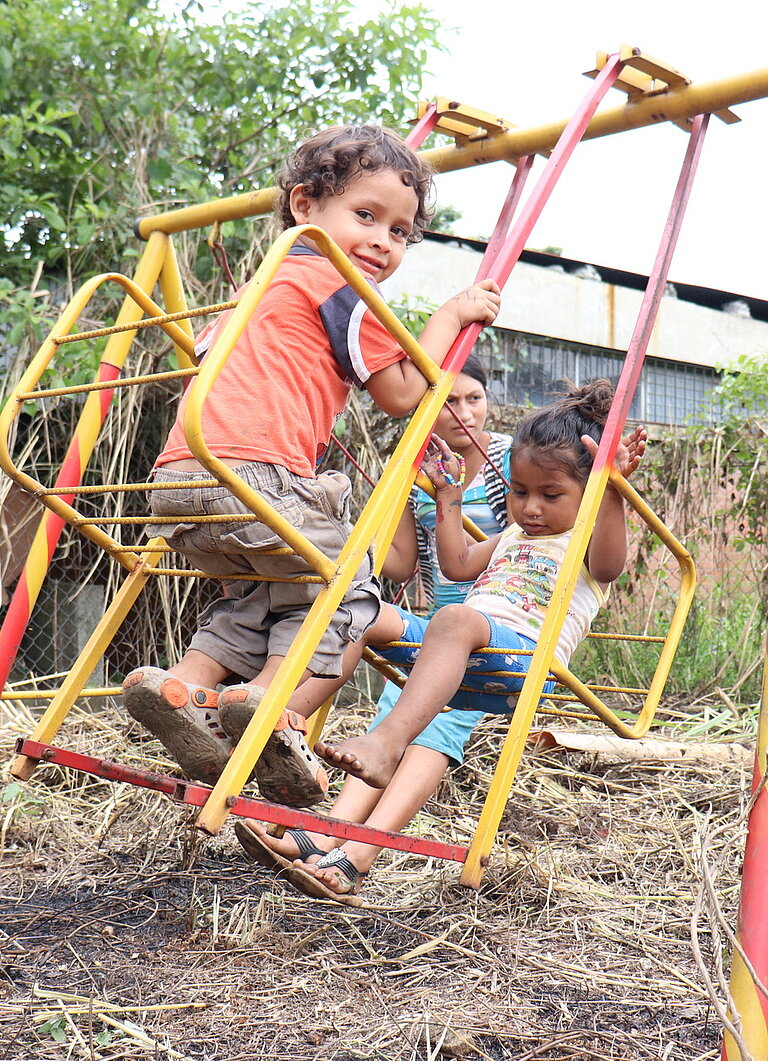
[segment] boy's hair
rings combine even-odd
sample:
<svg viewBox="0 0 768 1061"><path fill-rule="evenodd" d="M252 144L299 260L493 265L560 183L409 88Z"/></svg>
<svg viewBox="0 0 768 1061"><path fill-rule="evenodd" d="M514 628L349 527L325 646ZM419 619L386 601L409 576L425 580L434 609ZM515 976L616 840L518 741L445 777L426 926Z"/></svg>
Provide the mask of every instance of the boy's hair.
<svg viewBox="0 0 768 1061"><path fill-rule="evenodd" d="M307 195L317 200L343 193L352 180L361 175L388 168L399 173L405 185L414 189L418 203L413 230L406 241L410 244L422 239L422 230L429 222L431 215L428 199L432 190L432 167L391 130L377 125L347 125L326 128L300 144L286 164L278 179L280 193L277 204L277 214L283 230L294 226L296 221L291 212L289 198L294 187L302 186Z"/></svg>
<svg viewBox="0 0 768 1061"><path fill-rule="evenodd" d="M536 464L560 468L582 483L586 483L592 466L592 457L581 441L581 435L588 435L599 443L615 393L612 385L607 379L596 379L578 387L569 380L562 380L565 388L560 397L549 405L526 415L518 426L510 447L512 461L518 451L525 449L529 458Z"/></svg>

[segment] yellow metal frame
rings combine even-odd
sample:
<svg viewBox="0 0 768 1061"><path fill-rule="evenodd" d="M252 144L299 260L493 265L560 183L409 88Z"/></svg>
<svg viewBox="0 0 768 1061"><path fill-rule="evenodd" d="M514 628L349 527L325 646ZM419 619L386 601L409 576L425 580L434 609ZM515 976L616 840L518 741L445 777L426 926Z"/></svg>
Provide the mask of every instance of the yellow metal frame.
<svg viewBox="0 0 768 1061"><path fill-rule="evenodd" d="M647 638L636 634L631 640L661 642L663 646L648 690L615 690L644 695L643 704L633 724L629 724L596 695L595 688L587 685L554 657L554 650L569 601L561 596L550 603L548 615L549 634L542 632L537 649L531 654L546 671L534 682L527 676L486 796L459 883L475 888L479 886L536 712L570 715L539 705L543 684L550 676L567 689L592 713L592 720L601 721L622 738L639 739L648 732L656 713L695 593L696 583L695 565L690 553L670 531L625 478L612 467L606 476L594 475L590 480L592 498L586 500L591 509L596 504L598 508L605 482L609 480L653 533L660 539L677 562L680 578L680 590L666 636L662 638ZM389 679L402 686L404 676L369 652L365 658ZM588 515L580 510L579 523L588 543L592 524L588 524ZM570 552L571 563L578 574L581 562L572 540ZM478 539L484 537L465 517L465 528ZM421 482L422 487L434 493L430 483ZM617 635L598 635L611 639Z"/></svg>
<svg viewBox="0 0 768 1061"><path fill-rule="evenodd" d="M222 306L189 311L170 234L270 212L274 206L275 189L268 189L142 218L136 229L148 241L133 280L111 273L85 283L63 314L0 414L0 468L48 507L29 555L30 593L34 600L48 568L46 519L58 517L78 528L128 569L127 579L35 730L32 739L46 743L55 735L86 679L150 576L168 572L156 565L168 548L159 537L144 547L127 548L13 464L7 442L22 404L38 394L88 393L73 442L82 471L101 428L102 392L159 378L146 376L43 392L34 389L60 344L76 340L71 331L91 296L104 281L123 286L126 296L115 327L76 336L108 335L102 365L121 371L137 329L157 323L174 342L179 370L161 378L197 374L199 378L188 403L184 426L193 453L214 479L227 485L256 517L269 523L325 582L291 650L198 819L200 828L217 833L313 652L321 631L338 605L368 547L376 545L378 566L392 537L414 478L414 463L457 374L440 370L322 230L307 226L284 233L270 250L236 307L222 335L199 369L195 365L190 317ZM210 453L201 431L201 409L207 393L287 250L302 233L310 236L423 372L430 385L337 561L331 562L274 512L224 464ZM624 736L641 737L651 723L694 592L695 576L690 556L623 479L606 467L590 476L558 582L478 824L461 879L464 884L478 887L546 678L550 671L611 728ZM609 476L628 501L677 558L681 572L681 592L652 685L634 725L626 724L554 657L554 647ZM683 123L699 113L713 113L730 122L729 106L768 96L768 68L701 85L691 85L683 75L623 45L624 72L619 87L629 95L628 104L596 113L582 139L590 139L664 121ZM444 103L443 127L455 137L456 146L423 152L439 173L497 161L549 153L568 122L517 130L501 118L448 101ZM13 768L17 777L29 777L35 763L19 756ZM159 281L166 308L164 313L150 296ZM313 734L318 735L328 705L313 722Z"/></svg>
<svg viewBox="0 0 768 1061"><path fill-rule="evenodd" d="M378 535L383 556L415 475L414 463L426 435L452 387L456 373L442 373L324 231L307 225L285 232L271 248L202 366L161 376L198 375L198 384L189 396L184 426L191 450L216 481L224 482L257 517L268 524L326 581L263 702L261 711L253 718L198 819L199 827L213 834L221 828L229 806L242 789L287 700L296 687L320 637L367 551ZM202 431L202 412L207 394L286 254L301 235L310 236L413 359L431 383L336 564L323 555L208 449ZM131 572L129 576L34 731L31 739L45 743L51 740L151 574L172 573L156 567L165 550L161 539L154 539L140 552L130 550L77 514L75 509L13 465L6 443L12 421L26 401L55 392L33 390L59 347L74 337L67 333L99 285L110 280L119 283L145 312L170 335L189 361L195 357L188 334L133 282L116 274L105 274L84 284L22 379L0 419L0 465L12 479L38 496L40 501L109 552ZM558 604L545 674L533 694L527 679L495 772L461 878L463 883L477 887L489 854L545 680L550 673L613 730L624 737L641 737L651 725L676 650L695 587L695 573L690 555L626 481L614 469L590 476L574 534L586 546L608 476L632 507L677 558L681 573L681 591L651 687L637 721L632 727L607 708L591 689L553 658L553 650L568 601ZM14 777L29 778L36 763L22 756L12 765ZM318 737L331 703L326 704L312 724L311 739ZM54 393L74 393L104 388L105 383L60 389ZM125 378L118 385L138 385L157 376ZM470 521L465 520L468 531L479 534ZM581 561L570 560L577 574Z"/></svg>
<svg viewBox="0 0 768 1061"><path fill-rule="evenodd" d="M320 637L371 544L379 537L383 556L414 478L414 463L457 374L440 371L376 292L369 286L325 232L309 225L286 231L273 246L234 309L230 319L200 368L192 367L162 376L198 375L198 383L188 398L184 428L192 452L214 479L227 485L257 518L269 524L325 581L288 655L199 816L197 826L212 834L220 830L233 800L240 793L285 704L296 687ZM207 394L291 245L303 234L312 238L425 374L430 385L336 563L329 561L208 449L202 431L202 411ZM155 539L140 552L129 549L79 515L74 508L13 465L6 442L12 422L25 401L54 392L34 389L59 347L74 338L69 332L95 291L107 280L120 284L149 318L141 324L156 323L167 332L188 364L194 360L193 343L186 330L159 307L136 283L118 274L105 274L84 284L20 382L18 389L0 415L0 466L15 481L38 496L40 501L115 557L131 573L32 734L32 740L50 743L95 665L151 575L166 573L156 565L164 551L162 539ZM651 689L634 727L619 719L588 687L555 660L550 650L534 694L529 673L482 810L461 881L476 888L489 855L546 676L550 672L614 731L629 738L644 735L653 719L696 584L691 557L623 478L611 470L612 482L678 559L682 574L682 589ZM590 477L574 535L586 545L609 473ZM69 393L140 384L157 376L132 377L113 383L59 389L54 393ZM20 755L13 765L13 775L26 780L37 764ZM312 723L312 740L320 734L329 703ZM548 618L562 625L563 608L553 602ZM557 642L545 640L545 633L531 663L531 672L542 649ZM578 573L581 557L570 566Z"/></svg>
<svg viewBox="0 0 768 1061"><path fill-rule="evenodd" d="M582 139L588 140L666 122L678 123L702 114L714 113L721 117L729 107L768 97L768 66L717 80L698 84L680 83L655 91L641 91L623 106L602 108L592 119ZM461 109L483 116L489 135L458 136L456 145L431 149L421 153L438 172L451 172L499 161L516 162L522 157L548 153L554 148L569 119L526 128L509 127L503 119L495 119L497 127L493 128L493 116L461 105L450 113L457 122ZM276 195L273 187L141 218L137 225L138 234L145 240L158 231L167 234L210 226L217 222L233 221L268 213L273 209ZM622 44L622 56L631 51L634 61L643 54Z"/></svg>
<svg viewBox="0 0 768 1061"><path fill-rule="evenodd" d="M693 557L625 478L616 469L611 469L609 479L629 505L662 543L677 562L680 578L680 588L666 635L662 637L608 633L588 635L592 638L662 644L661 652L650 685L647 689L587 685L553 656L548 674L591 711L590 719L603 722L618 735L627 739L639 739L647 733L655 717L695 594L696 574ZM634 723L630 725L596 695L596 691L610 691L645 697L642 706ZM373 653L367 653L367 660L389 679L402 686L405 680L402 674ZM463 518L465 530L479 541L486 536L467 518ZM422 489L434 496L434 486L420 475L416 480ZM547 699L566 700L571 698L557 694L547 694ZM542 713L568 714L541 707ZM509 675L515 672L498 670L494 674ZM521 651L519 655L533 655Z"/></svg>
<svg viewBox="0 0 768 1061"><path fill-rule="evenodd" d="M695 587L695 574L691 557L619 474L607 466L593 470L587 482L572 534L517 704L462 872L460 882L468 886L478 887L513 783L544 685L550 673L567 685L617 733L634 738L642 736L650 725L679 640ZM629 727L556 660L554 655L559 636L609 478L656 532L663 531L662 539L671 548L681 567L682 581L681 593L652 688L655 700L649 695L636 725Z"/></svg>
<svg viewBox="0 0 768 1061"><path fill-rule="evenodd" d="M239 794L284 705L297 685L320 638L378 532L391 527L394 510L403 504L415 474L414 465L423 441L450 392L457 372L442 372L323 230L303 225L283 233L269 251L202 366L179 371L176 375L197 373L199 382L189 397L184 424L191 451L215 479L227 485L258 518L268 523L326 582L310 610L291 651L279 669L259 712L250 724L197 820L201 829L217 833L226 817L228 803ZM211 454L203 437L201 419L203 403L217 375L285 255L300 236L309 235L419 367L430 385L336 563L329 560L222 462ZM84 284L38 353L0 415L0 466L11 478L33 494L56 515L75 526L137 576L119 604L108 610L69 678L44 713L32 737L49 743L84 684L84 676L92 670L94 651L102 653L150 574L156 574L161 541L152 541L146 554L129 550L90 521L82 519L71 505L14 465L7 443L13 421L26 401L52 392L33 389L63 342L94 292L107 280L120 283L139 307L154 317L189 359L194 357L191 339L175 321L171 321L136 283L118 274L106 274ZM34 765L21 756L13 765L14 776L27 777ZM60 388L58 394L103 389L102 383L76 388ZM135 385L157 377L147 376L121 380L118 385Z"/></svg>
<svg viewBox="0 0 768 1061"><path fill-rule="evenodd" d="M689 552L670 531L630 484L614 469L610 470L610 481L644 522L666 547L678 563L680 578L680 590L654 675L642 706L634 725L628 725L610 709L582 682L568 669L553 658L550 671L560 683L571 690L585 706L619 736L631 739L642 738L648 731L656 713L695 593L696 575L693 559Z"/></svg>
<svg viewBox="0 0 768 1061"><path fill-rule="evenodd" d="M305 226L285 232L274 245L241 298L221 336L201 366L162 376L199 375L197 386L190 394L184 425L191 450L216 481L224 482L259 519L269 524L326 581L263 702L261 711L254 717L199 816L198 826L211 834L219 831L234 798L240 793L287 700L296 687L320 637L371 543L383 533L382 556L414 478L414 463L426 434L452 388L456 373L442 373L322 229ZM336 564L325 557L242 481L231 468L210 453L202 433L202 411L207 394L288 250L301 235L310 236L424 372L431 383ZM54 392L34 389L58 348L73 337L67 333L101 283L117 281L144 311L167 332L190 362L194 357L191 338L133 282L116 274L106 274L84 284L20 382L18 389L0 416L0 465L11 478L38 496L41 502L113 555L130 573L60 690L56 693L31 737L49 744L150 575L164 573L156 564L164 552L162 539L155 539L140 553L129 549L78 515L76 510L14 465L6 444L11 424L25 401ZM547 668L607 725L625 737L642 736L650 725L671 664L693 593L695 578L691 557L623 478L611 471L614 484L679 560L684 583L652 686L635 726L626 725L568 670L551 658ZM524 704L525 687L489 789L461 881L478 887L539 698L540 685L529 717ZM13 775L27 780L37 764L22 755L13 763ZM319 735L330 704L326 705L313 722L311 740ZM103 389L105 384L57 389L58 394ZM136 385L157 377L146 376L120 380L119 386Z"/></svg>

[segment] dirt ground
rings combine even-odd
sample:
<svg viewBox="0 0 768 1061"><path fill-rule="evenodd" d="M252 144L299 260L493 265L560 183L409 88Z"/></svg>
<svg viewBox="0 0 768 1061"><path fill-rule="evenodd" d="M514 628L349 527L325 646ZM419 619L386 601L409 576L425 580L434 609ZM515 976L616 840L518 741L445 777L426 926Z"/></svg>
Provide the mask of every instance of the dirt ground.
<svg viewBox="0 0 768 1061"><path fill-rule="evenodd" d="M244 1061L262 1057L295 1061L433 1061L440 1057L516 1061L702 1061L719 1058L722 1029L712 999L722 993L729 948L722 925L735 925L751 763L633 761L557 749L526 754L480 892L457 887L458 866L392 852L383 854L364 890L368 906L356 910L307 898L245 857L229 826L215 839L199 837L188 810L159 795L44 766L27 785L6 784L0 809L0 1061L133 1058ZM499 744L499 721L482 726L465 765L451 775L412 828L441 839L466 843ZM81 713L56 743L112 759L169 769L161 749L109 714ZM5 709L0 752L7 763L16 735L29 731L27 710Z"/></svg>

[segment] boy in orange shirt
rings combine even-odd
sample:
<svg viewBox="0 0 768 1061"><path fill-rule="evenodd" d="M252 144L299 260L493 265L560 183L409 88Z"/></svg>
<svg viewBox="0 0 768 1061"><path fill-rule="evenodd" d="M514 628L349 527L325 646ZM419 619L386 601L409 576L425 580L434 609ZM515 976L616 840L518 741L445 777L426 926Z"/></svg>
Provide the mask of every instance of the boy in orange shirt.
<svg viewBox="0 0 768 1061"><path fill-rule="evenodd" d="M210 451L228 464L324 553L335 559L350 534L348 478L338 472L315 473L352 384L366 389L379 407L396 418L413 411L428 387L424 376L311 240L303 237L289 252L229 357L203 408L203 432ZM284 544L267 526L258 522L188 523L184 516L251 514L224 486L203 490L172 486L205 472L188 448L183 431L185 395L164 449L154 464L153 478L172 487L150 494L154 516L178 516L178 524L149 525L148 534L161 534L196 566L223 578L222 593L200 616L199 627L182 659L167 670L146 666L129 673L123 684L126 710L162 741L186 774L213 784L287 652L319 590L318 583L227 580L228 576L247 574L285 579L313 573L299 556L263 556L263 550ZM325 130L298 146L280 180L279 215L284 228L308 223L323 228L373 286L392 275L428 220L427 198L432 184L430 168L395 133L377 126L342 126ZM255 769L264 798L301 806L319 801L328 787L326 772L305 744L306 720L285 710ZM358 640L379 615L380 591L367 556L302 676L338 677L346 644ZM493 323L500 306L500 293L495 281L486 280L459 293L435 311L419 341L439 365L462 328L471 322ZM219 336L229 317L227 312L202 333L197 349L201 356ZM216 685L240 681L217 694Z"/></svg>

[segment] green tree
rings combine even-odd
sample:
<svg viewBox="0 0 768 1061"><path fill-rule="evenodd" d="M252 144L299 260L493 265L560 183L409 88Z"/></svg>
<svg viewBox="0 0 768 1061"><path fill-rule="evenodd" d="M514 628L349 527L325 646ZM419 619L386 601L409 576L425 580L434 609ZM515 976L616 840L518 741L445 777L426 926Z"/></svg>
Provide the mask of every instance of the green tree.
<svg viewBox="0 0 768 1061"><path fill-rule="evenodd" d="M173 8L156 0L8 0L0 5L0 236L4 259L0 309L11 292L27 289L43 265L43 281L81 279L98 271L120 267L125 254L136 254L132 233L135 217L271 184L280 159L306 131L341 121L372 120L400 128L415 109L428 50L435 47L439 21L419 6L391 6L374 20L357 25L349 0L244 0L239 11L215 12L195 0ZM211 258L193 249L189 265L203 282ZM241 252L252 237L239 235Z"/></svg>
<svg viewBox="0 0 768 1061"><path fill-rule="evenodd" d="M734 427L740 427L747 420L752 420L764 435L768 426L768 404L766 400L768 393L768 360L764 351L760 351L754 354L741 355L734 361L720 367L722 374L719 384L711 393L711 398L720 404L723 418Z"/></svg>

